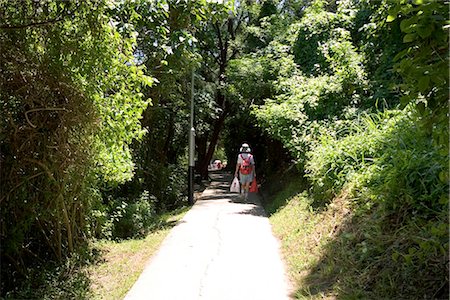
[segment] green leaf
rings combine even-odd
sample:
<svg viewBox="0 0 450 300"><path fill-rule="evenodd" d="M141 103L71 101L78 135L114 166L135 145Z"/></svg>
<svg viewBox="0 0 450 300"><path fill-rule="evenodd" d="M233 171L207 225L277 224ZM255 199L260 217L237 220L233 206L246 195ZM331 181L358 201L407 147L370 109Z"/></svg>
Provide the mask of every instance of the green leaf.
<svg viewBox="0 0 450 300"><path fill-rule="evenodd" d="M404 43L408 43L413 41L416 40L417 36L417 34L415 33L411 33L413 34L408 34L404 36L403 41Z"/></svg>
<svg viewBox="0 0 450 300"><path fill-rule="evenodd" d="M401 7L398 3L396 6L389 9L388 12L389 16L388 17L390 16L394 18L394 21L401 9Z"/></svg>
<svg viewBox="0 0 450 300"><path fill-rule="evenodd" d="M439 200L439 204L444 205L448 205L449 201L449 200L448 196L442 195Z"/></svg>
<svg viewBox="0 0 450 300"><path fill-rule="evenodd" d="M396 15L388 15L387 19L386 17L386 22L390 22L394 21L397 17Z"/></svg>
<svg viewBox="0 0 450 300"><path fill-rule="evenodd" d="M401 106L405 106L411 101L412 97L413 96L407 95L402 96L400 99L400 103L403 105Z"/></svg>
<svg viewBox="0 0 450 300"><path fill-rule="evenodd" d="M403 50L397 54L396 55L393 60L395 62L396 62L400 59L404 57L405 55L409 53L411 48L408 48Z"/></svg>
<svg viewBox="0 0 450 300"><path fill-rule="evenodd" d="M417 21L417 17L410 17L412 18L405 19L400 22L400 27L401 31L407 33L411 33L411 31L410 29L412 24L416 23Z"/></svg>
<svg viewBox="0 0 450 300"><path fill-rule="evenodd" d="M424 115L425 111L426 108L425 103L421 102L419 103L418 103L416 107L417 107L417 109L421 115Z"/></svg>
<svg viewBox="0 0 450 300"><path fill-rule="evenodd" d="M429 76L424 76L420 78L419 77L418 84L418 88L421 93L423 93L427 90L429 86L430 80Z"/></svg>
<svg viewBox="0 0 450 300"><path fill-rule="evenodd" d="M446 172L442 171L439 174L439 178L441 182L445 182L444 183L448 181L448 174Z"/></svg>
<svg viewBox="0 0 450 300"><path fill-rule="evenodd" d="M392 255L392 260L396 262L397 262L399 255L399 253L397 252L393 252Z"/></svg>
<svg viewBox="0 0 450 300"><path fill-rule="evenodd" d="M412 263L412 256L410 255L404 255L405 262L407 265L411 265Z"/></svg>
<svg viewBox="0 0 450 300"><path fill-rule="evenodd" d="M432 24L428 24L430 25L423 25L418 27L417 30L418 35L422 38L426 38L430 36L434 29L434 25Z"/></svg>

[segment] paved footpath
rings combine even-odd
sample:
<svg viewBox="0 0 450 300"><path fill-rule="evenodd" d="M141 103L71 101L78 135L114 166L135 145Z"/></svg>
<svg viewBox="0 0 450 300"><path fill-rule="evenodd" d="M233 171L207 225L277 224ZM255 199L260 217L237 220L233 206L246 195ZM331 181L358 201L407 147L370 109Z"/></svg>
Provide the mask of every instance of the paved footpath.
<svg viewBox="0 0 450 300"><path fill-rule="evenodd" d="M125 300L145 299L156 300L276 300L289 299L289 286L280 254L278 242L272 234L270 223L261 205L257 194L251 194L247 203L239 199L236 194L229 193L230 176L222 173L212 173L213 181L193 207L170 233L155 256L150 261L137 281L126 296Z"/></svg>

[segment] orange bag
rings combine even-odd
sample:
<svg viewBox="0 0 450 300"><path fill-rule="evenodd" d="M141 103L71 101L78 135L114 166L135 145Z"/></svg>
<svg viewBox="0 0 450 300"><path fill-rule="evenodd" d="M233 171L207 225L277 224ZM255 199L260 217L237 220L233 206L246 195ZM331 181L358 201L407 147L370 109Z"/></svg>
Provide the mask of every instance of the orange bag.
<svg viewBox="0 0 450 300"><path fill-rule="evenodd" d="M249 192L258 192L258 187L256 179L256 177L254 177L249 189Z"/></svg>

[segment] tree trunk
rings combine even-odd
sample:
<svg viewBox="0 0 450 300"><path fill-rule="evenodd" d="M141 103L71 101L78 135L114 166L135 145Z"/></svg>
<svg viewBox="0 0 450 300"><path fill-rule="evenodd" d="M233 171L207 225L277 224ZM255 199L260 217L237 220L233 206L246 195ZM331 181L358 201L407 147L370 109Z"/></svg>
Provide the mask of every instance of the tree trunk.
<svg viewBox="0 0 450 300"><path fill-rule="evenodd" d="M164 153L164 157L162 158L165 165L168 162L174 162L174 159L176 159L176 153L174 153L172 145L173 145L173 140L175 133L175 126L174 128L175 121L174 114L170 112L169 118L167 126L167 130L165 142L162 153Z"/></svg>
<svg viewBox="0 0 450 300"><path fill-rule="evenodd" d="M206 154L202 161L200 161L199 167L199 171L202 178L203 179L208 179L208 167L210 160L211 160L215 150L217 144L219 139L220 133L223 127L227 114L228 114L226 110L224 110L215 123Z"/></svg>
<svg viewBox="0 0 450 300"><path fill-rule="evenodd" d="M209 137L209 141L208 148L204 156L199 154L199 163L197 169L203 179L208 179L208 166L213 156L216 147L224 124L229 112L228 109L227 100L224 94L219 89L216 100L217 106L221 108L222 112L214 123L213 131ZM234 18L229 18L226 24L226 28L225 32L222 32L220 23L214 23L213 26L215 28L217 36L217 49L219 50L219 54L216 59L219 68L218 77L217 76L219 86L225 86L227 81L226 74L226 70L228 63L231 58L229 54L229 48L231 41L235 40L237 27L233 26L234 22ZM232 57L237 53L233 53Z"/></svg>

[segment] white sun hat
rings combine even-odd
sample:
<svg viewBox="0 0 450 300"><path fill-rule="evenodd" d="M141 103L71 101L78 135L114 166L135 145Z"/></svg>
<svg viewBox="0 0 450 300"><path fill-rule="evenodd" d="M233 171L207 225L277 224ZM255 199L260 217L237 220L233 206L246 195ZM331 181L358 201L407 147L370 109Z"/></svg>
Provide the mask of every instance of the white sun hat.
<svg viewBox="0 0 450 300"><path fill-rule="evenodd" d="M250 153L251 151L251 149L247 143L244 143L241 145L240 152L245 152Z"/></svg>

